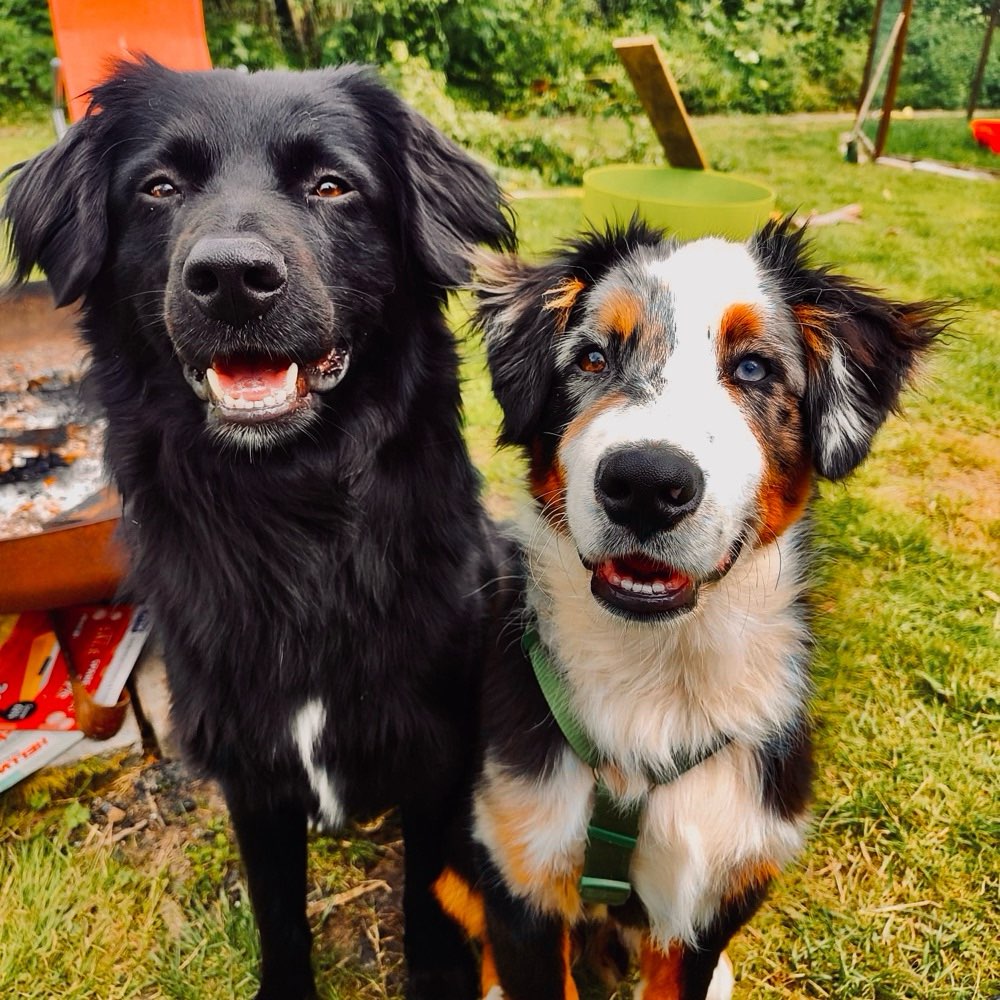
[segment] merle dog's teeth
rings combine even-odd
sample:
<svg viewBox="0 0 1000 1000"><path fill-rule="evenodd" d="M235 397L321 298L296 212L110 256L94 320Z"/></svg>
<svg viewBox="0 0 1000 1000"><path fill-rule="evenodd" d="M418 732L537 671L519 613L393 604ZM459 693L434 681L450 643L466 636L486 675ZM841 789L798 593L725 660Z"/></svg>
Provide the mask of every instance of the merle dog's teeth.
<svg viewBox="0 0 1000 1000"><path fill-rule="evenodd" d="M285 375L284 388L286 395L292 395L296 390L296 385L299 371L297 363L293 362L289 367Z"/></svg>
<svg viewBox="0 0 1000 1000"><path fill-rule="evenodd" d="M616 573L612 572L609 577L609 581L612 586L620 586L622 582L622 578Z"/></svg>
<svg viewBox="0 0 1000 1000"><path fill-rule="evenodd" d="M662 582L656 580L651 586L652 592L657 594L661 594L665 592L667 588Z"/></svg>

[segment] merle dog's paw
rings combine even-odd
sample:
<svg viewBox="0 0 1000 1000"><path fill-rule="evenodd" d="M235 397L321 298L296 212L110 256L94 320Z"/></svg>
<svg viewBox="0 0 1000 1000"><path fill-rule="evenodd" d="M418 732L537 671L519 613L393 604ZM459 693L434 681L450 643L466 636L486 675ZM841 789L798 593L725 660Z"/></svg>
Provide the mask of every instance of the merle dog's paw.
<svg viewBox="0 0 1000 1000"><path fill-rule="evenodd" d="M480 995L476 976L469 971L463 969L441 970L411 970L406 990L406 1000L479 1000Z"/></svg>

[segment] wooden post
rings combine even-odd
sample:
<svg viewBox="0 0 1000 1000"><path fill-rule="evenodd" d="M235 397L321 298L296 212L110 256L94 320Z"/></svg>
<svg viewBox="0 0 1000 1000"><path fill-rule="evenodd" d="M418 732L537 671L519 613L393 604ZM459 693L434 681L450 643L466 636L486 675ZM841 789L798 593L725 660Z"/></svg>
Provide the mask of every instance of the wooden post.
<svg viewBox="0 0 1000 1000"><path fill-rule="evenodd" d="M626 69L637 94L672 167L704 170L709 166L695 135L680 94L656 38L651 35L616 39L613 43L615 51Z"/></svg>
<svg viewBox="0 0 1000 1000"><path fill-rule="evenodd" d="M914 0L904 0L901 12L904 19L896 41L892 64L883 102L882 115L877 132L873 157L875 159L882 155L888 135L899 77L902 65L908 28Z"/></svg>
<svg viewBox="0 0 1000 1000"><path fill-rule="evenodd" d="M870 33L869 44L859 92L857 106L860 108L868 91L870 78L874 64L878 39L878 33L880 25L884 0L877 0Z"/></svg>
<svg viewBox="0 0 1000 1000"><path fill-rule="evenodd" d="M970 95L967 110L967 119L971 119L976 108L989 55L993 33L1000 18L1000 0L994 0L979 59L970 90Z"/></svg>

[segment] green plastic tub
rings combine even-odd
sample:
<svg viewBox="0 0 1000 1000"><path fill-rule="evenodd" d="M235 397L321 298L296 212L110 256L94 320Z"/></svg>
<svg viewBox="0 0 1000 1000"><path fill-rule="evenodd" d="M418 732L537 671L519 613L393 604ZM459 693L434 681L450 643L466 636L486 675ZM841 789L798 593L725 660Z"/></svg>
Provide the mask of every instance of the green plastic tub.
<svg viewBox="0 0 1000 1000"><path fill-rule="evenodd" d="M665 228L683 240L708 235L720 235L743 240L767 220L774 207L775 195L771 189L761 184L714 172L630 164L599 167L586 171L583 180L583 212L586 220L596 227L614 219L626 223L635 211L649 223Z"/></svg>

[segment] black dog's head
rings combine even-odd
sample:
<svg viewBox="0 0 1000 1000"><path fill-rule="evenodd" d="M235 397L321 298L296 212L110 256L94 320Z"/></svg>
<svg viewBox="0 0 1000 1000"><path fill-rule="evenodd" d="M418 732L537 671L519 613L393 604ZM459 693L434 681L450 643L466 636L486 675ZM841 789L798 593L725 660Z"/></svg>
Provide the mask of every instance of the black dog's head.
<svg viewBox="0 0 1000 1000"><path fill-rule="evenodd" d="M10 223L17 282L25 280L36 263L46 272L59 305L84 297L85 325L97 351L124 353L140 368L172 371L174 393L183 375L200 408L195 416L221 442L256 448L295 437L311 425L325 406L324 396L336 388L393 309L397 328L419 307L439 309L447 289L465 280L468 247L475 243L507 245L512 239L497 186L483 169L360 67L304 73L175 73L146 60L119 66L113 78L95 89L91 111L64 139L29 162L12 183L4 212ZM122 342L111 345L93 327L112 326Z"/></svg>

